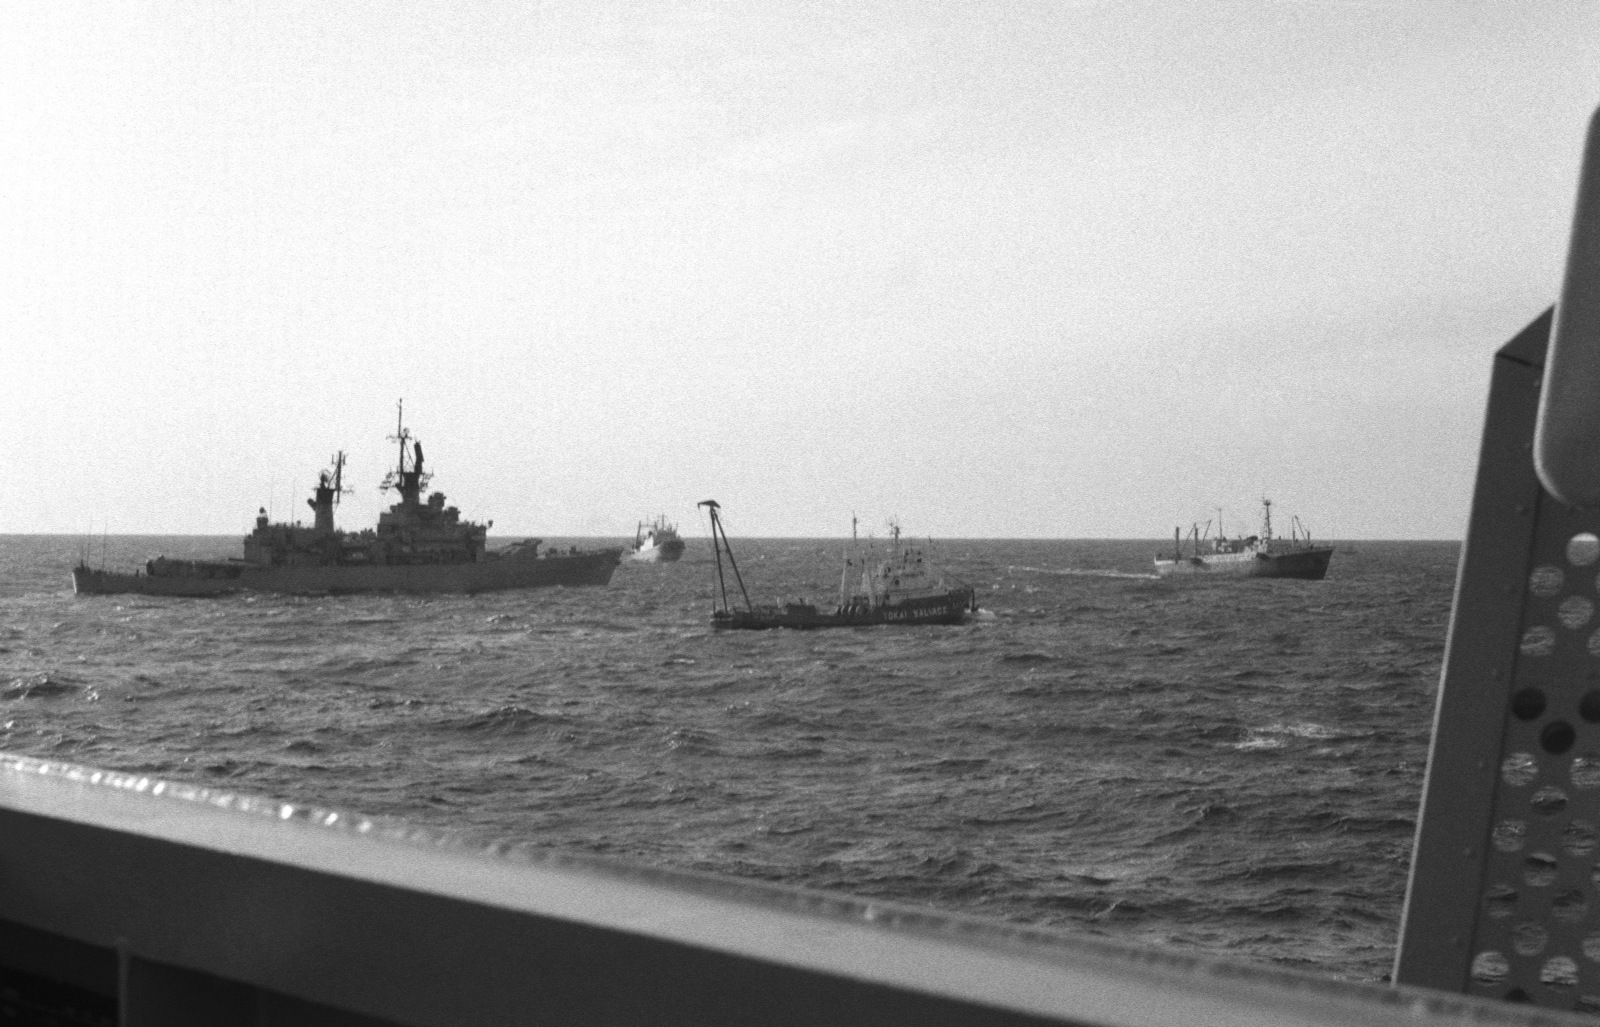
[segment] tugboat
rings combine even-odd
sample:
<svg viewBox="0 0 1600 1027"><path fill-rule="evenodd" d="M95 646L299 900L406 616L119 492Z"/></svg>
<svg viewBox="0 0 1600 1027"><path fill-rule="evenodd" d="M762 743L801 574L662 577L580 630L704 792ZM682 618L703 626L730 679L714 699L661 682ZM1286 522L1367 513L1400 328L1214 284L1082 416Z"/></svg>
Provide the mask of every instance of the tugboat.
<svg viewBox="0 0 1600 1027"><path fill-rule="evenodd" d="M859 561L849 557L841 576L840 602L833 610L824 610L807 601L758 606L751 604L719 515L720 505L711 499L697 504L709 511L721 604L713 603L712 628L758 630L777 628L809 629L887 624L960 624L976 606L976 591L969 586L947 587L943 579L929 580L927 562L921 550L909 545L901 546L899 525L891 521L892 551L890 557L868 568L863 562L858 591L849 591L851 571ZM729 604L723 568L724 555L744 602L742 610Z"/></svg>
<svg viewBox="0 0 1600 1027"><path fill-rule="evenodd" d="M496 552L486 549L487 525L463 520L441 491L421 497L432 476L425 471L422 446L403 425L403 403L397 425L398 463L381 484L382 491L396 490L400 500L380 515L376 529L348 533L334 527L334 510L342 493L343 451L335 455L330 469L321 473L309 505L314 512L313 525L271 523L264 508L259 511L254 530L243 540L243 557L218 562L155 558L132 574L92 568L81 562L71 573L77 595L128 593L173 596L213 596L244 591L302 594L475 592L560 585L607 585L622 556L621 548L541 554L539 539L523 540Z"/></svg>
<svg viewBox="0 0 1600 1027"><path fill-rule="evenodd" d="M1270 499L1263 498L1263 528L1261 534L1232 540L1222 537L1219 518L1219 535L1214 539L1203 538L1198 526L1191 528L1189 554L1185 556L1181 528L1175 530L1172 556L1157 554L1154 559L1156 573L1161 577L1195 575L1283 578L1318 580L1324 579L1334 549L1333 545L1316 545L1297 518L1291 519L1291 536L1287 539L1273 537Z"/></svg>
<svg viewBox="0 0 1600 1027"><path fill-rule="evenodd" d="M633 560L644 562L674 562L680 559L685 550L685 543L678 534L675 526L662 513L647 525L643 522L639 522L634 543L630 555Z"/></svg>

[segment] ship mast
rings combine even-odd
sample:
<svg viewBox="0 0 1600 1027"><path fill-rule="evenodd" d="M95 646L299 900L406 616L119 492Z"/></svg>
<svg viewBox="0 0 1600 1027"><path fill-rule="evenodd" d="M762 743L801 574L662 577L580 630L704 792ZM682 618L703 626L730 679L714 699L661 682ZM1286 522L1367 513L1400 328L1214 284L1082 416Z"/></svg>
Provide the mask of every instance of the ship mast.
<svg viewBox="0 0 1600 1027"><path fill-rule="evenodd" d="M717 566L719 589L721 595L722 611L728 611L729 607L722 565L722 554L725 550L730 565L743 598L747 610L753 609L738 569L729 543L718 513L720 506L715 500L705 500L696 505L707 508L710 517L714 550Z"/></svg>
<svg viewBox="0 0 1600 1027"><path fill-rule="evenodd" d="M431 475L425 474L423 468L423 454L420 441L414 442L411 433L403 425L403 398L397 401L397 430L395 435L389 436L389 440L397 443L399 450L397 468L386 475L379 488L384 491L394 488L400 489L402 504L408 507L415 507L420 502L420 493L427 485ZM413 452L411 468L407 470L407 451L409 443Z"/></svg>
<svg viewBox="0 0 1600 1027"><path fill-rule="evenodd" d="M399 458L398 471L403 474L405 470L406 442L409 438L409 433L403 428L403 397L397 400L397 434L391 438L398 442L399 448Z"/></svg>
<svg viewBox="0 0 1600 1027"><path fill-rule="evenodd" d="M314 530L326 532L334 530L333 510L339 501L339 496L347 492L342 487L342 470L346 457L344 451L338 451L332 459L332 469L321 472L314 493L314 498L306 501L314 512Z"/></svg>
<svg viewBox="0 0 1600 1027"><path fill-rule="evenodd" d="M1269 541L1272 539L1272 531L1270 510L1272 503L1270 499L1263 497L1262 500L1264 508L1263 521L1263 541Z"/></svg>

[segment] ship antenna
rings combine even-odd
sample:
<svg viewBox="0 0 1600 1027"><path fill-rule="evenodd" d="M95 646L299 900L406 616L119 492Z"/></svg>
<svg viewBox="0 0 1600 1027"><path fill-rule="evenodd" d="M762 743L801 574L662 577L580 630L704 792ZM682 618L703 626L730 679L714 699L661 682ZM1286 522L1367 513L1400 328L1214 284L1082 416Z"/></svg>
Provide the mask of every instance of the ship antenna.
<svg viewBox="0 0 1600 1027"><path fill-rule="evenodd" d="M1264 508L1263 535L1265 541L1270 541L1272 537L1272 531L1270 515L1270 510L1272 503L1270 499L1263 497L1262 500Z"/></svg>
<svg viewBox="0 0 1600 1027"><path fill-rule="evenodd" d="M398 464L396 469L387 473L380 486L380 491L386 491L401 484L406 471L407 445L411 438L410 434L403 426L403 397L397 401L397 427L396 434L387 438L397 443L399 452Z"/></svg>
<svg viewBox="0 0 1600 1027"><path fill-rule="evenodd" d="M333 476L332 485L334 506L338 505L340 495L350 493L342 488L342 469L346 460L346 454L342 450L337 452L333 458Z"/></svg>
<svg viewBox="0 0 1600 1027"><path fill-rule="evenodd" d="M406 453L406 442L408 437L403 426L403 397L397 400L397 432L395 437L399 445L399 472L404 473Z"/></svg>

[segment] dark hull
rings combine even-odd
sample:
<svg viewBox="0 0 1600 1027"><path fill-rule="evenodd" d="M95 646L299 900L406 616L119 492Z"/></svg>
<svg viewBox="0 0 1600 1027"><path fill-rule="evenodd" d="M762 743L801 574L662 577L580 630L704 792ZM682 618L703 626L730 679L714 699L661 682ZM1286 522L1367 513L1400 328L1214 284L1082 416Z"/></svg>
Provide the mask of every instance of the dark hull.
<svg viewBox="0 0 1600 1027"><path fill-rule="evenodd" d="M1256 552L1207 554L1176 559L1156 557L1155 570L1161 577L1180 576L1247 577L1282 578L1309 580L1322 580L1326 574L1333 551L1333 547L1312 547L1304 549L1273 553Z"/></svg>
<svg viewBox="0 0 1600 1027"><path fill-rule="evenodd" d="M681 538L669 538L657 544L642 546L634 550L631 555L634 560L642 562L676 562L681 558L686 548L685 543Z"/></svg>
<svg viewBox="0 0 1600 1027"><path fill-rule="evenodd" d="M242 592L259 592L310 595L373 593L429 594L434 593L466 593L555 586L607 585L621 557L620 548L546 558L493 559L470 563L425 565L256 567L222 564L201 565L192 573L164 575L130 574L78 567L73 570L74 589L78 595L131 594L195 597L218 596Z"/></svg>
<svg viewBox="0 0 1600 1027"><path fill-rule="evenodd" d="M714 629L761 630L784 628L807 630L824 628L869 626L881 624L928 625L952 625L963 623L975 596L971 589L960 589L932 597L924 597L876 606L856 605L825 611L806 605L793 605L781 607L757 607L745 610L719 610L713 614L712 625Z"/></svg>

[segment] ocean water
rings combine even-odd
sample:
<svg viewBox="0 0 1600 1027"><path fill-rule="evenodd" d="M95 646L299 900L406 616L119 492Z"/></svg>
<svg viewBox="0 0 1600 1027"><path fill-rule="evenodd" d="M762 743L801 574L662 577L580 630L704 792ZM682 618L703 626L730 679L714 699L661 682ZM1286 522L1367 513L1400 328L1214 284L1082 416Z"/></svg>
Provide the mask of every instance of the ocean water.
<svg viewBox="0 0 1600 1027"><path fill-rule="evenodd" d="M67 571L79 557L117 567L155 556L236 556L234 538L0 536L0 749L419 822L486 837L800 885L1375 981L1392 961L1458 552L1455 542L1341 543L1326 581L1160 581L1147 576L1158 541L948 541L932 546L938 561L979 590L981 613L966 626L713 634L707 624L715 569L703 538L676 565L623 564L609 587L433 597L244 597L198 600L73 596ZM755 600L837 594L841 542L736 539L743 575Z"/></svg>

